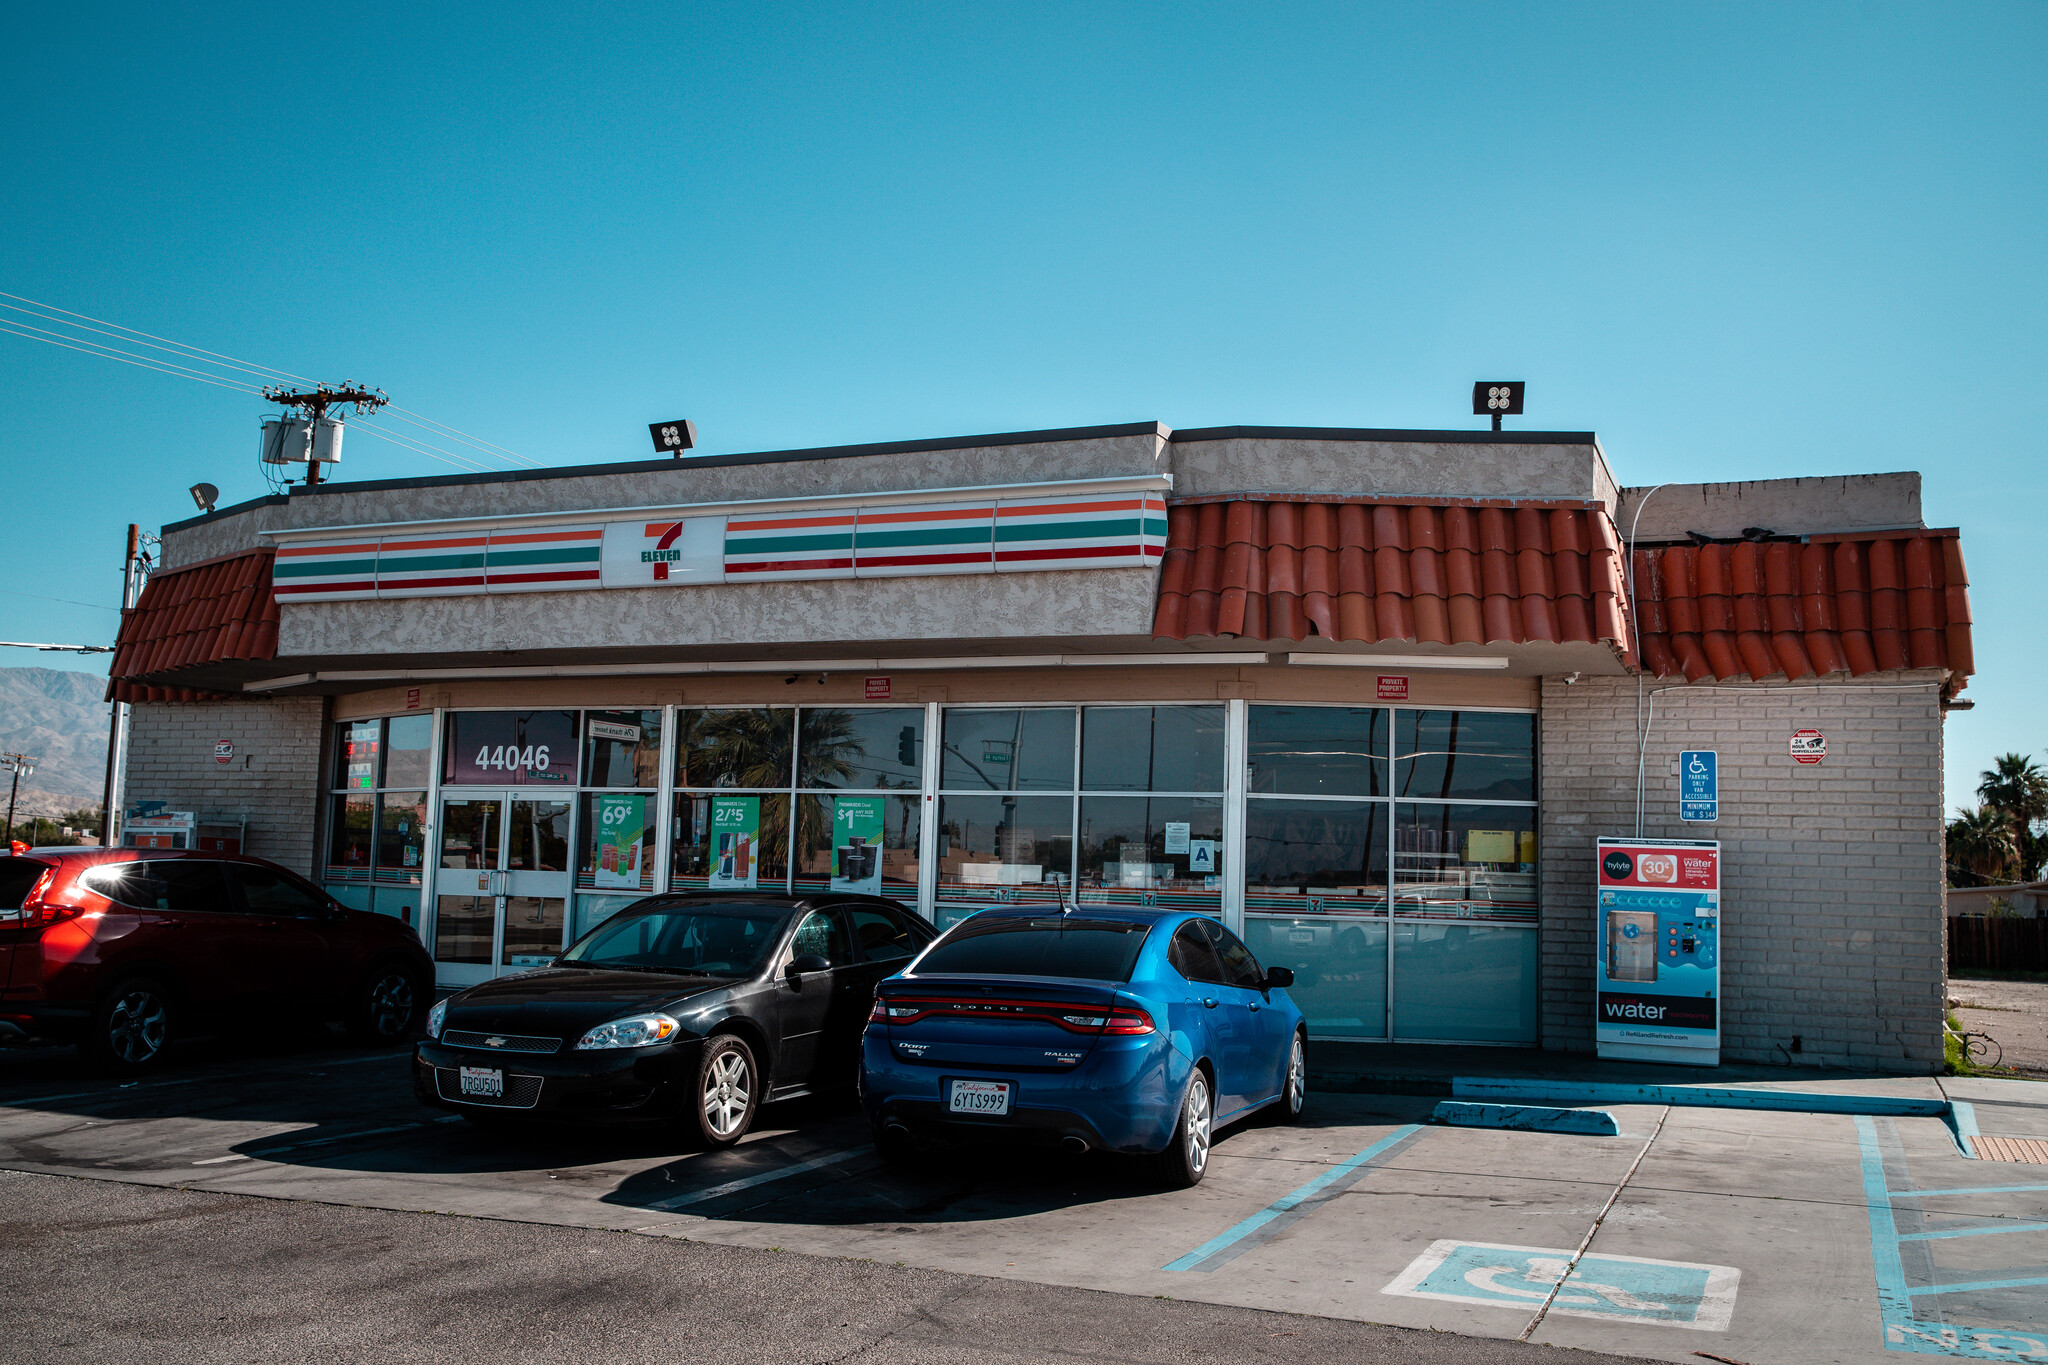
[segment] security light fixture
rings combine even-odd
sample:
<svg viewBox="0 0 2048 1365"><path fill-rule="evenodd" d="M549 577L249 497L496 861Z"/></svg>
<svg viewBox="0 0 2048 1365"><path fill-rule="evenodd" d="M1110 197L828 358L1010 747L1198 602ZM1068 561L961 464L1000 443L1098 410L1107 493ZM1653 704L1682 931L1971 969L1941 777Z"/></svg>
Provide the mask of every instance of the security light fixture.
<svg viewBox="0 0 2048 1365"><path fill-rule="evenodd" d="M188 490L195 504L202 513L212 512L220 494L217 487L209 483L202 482L194 485Z"/></svg>
<svg viewBox="0 0 2048 1365"><path fill-rule="evenodd" d="M657 454L670 454L680 459L684 452L693 448L696 443L696 432L692 421L681 419L671 421L650 423L649 429Z"/></svg>
<svg viewBox="0 0 2048 1365"><path fill-rule="evenodd" d="M1501 419L1504 415L1521 415L1523 411L1524 392L1526 385L1524 381L1482 381L1475 384L1473 390L1473 414L1492 416L1492 430L1502 430Z"/></svg>

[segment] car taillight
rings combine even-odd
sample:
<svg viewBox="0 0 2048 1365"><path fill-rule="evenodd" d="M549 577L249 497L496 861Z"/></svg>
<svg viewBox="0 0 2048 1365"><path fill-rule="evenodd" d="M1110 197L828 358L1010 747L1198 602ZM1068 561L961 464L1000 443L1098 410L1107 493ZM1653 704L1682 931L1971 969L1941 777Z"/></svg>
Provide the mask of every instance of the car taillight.
<svg viewBox="0 0 2048 1365"><path fill-rule="evenodd" d="M1133 1036L1154 1033L1155 1025L1149 1013L1142 1009L1130 1006L1117 1006L1112 1012L1103 1030L1104 1035L1121 1036Z"/></svg>
<svg viewBox="0 0 2048 1365"><path fill-rule="evenodd" d="M52 903L44 899L55 885L55 869L50 869L41 875L23 900L21 911L23 928L40 928L84 913L84 907Z"/></svg>
<svg viewBox="0 0 2048 1365"><path fill-rule="evenodd" d="M886 1002L880 998L877 998L871 1010L869 1017L869 1022L885 1022L888 1018Z"/></svg>

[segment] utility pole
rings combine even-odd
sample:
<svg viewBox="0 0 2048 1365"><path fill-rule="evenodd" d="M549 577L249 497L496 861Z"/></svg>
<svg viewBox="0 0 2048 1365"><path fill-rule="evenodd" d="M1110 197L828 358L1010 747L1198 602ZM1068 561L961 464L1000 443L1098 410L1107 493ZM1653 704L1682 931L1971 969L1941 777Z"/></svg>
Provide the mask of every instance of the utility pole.
<svg viewBox="0 0 2048 1365"><path fill-rule="evenodd" d="M8 812L6 838L11 846L15 824L16 802L20 777L34 773L39 757L18 753L0 753L0 766L5 766L12 774Z"/></svg>
<svg viewBox="0 0 2048 1365"><path fill-rule="evenodd" d="M115 821L122 774L123 747L129 710L127 703L116 699L111 706L109 747L103 792L101 845L110 848L115 846ZM139 596L143 562L140 545L141 536L138 524L130 524L127 529L127 539L123 570L121 605L124 625Z"/></svg>
<svg viewBox="0 0 2048 1365"><path fill-rule="evenodd" d="M262 395L278 405L303 410L308 424L309 437L317 435L320 421L325 418L329 407L353 406L357 416L376 411L389 401L382 391L368 389L351 382L345 382L337 387L319 385L309 390L293 390L286 386L266 387ZM310 458L312 452L308 449L306 485L310 487L320 483L320 461Z"/></svg>

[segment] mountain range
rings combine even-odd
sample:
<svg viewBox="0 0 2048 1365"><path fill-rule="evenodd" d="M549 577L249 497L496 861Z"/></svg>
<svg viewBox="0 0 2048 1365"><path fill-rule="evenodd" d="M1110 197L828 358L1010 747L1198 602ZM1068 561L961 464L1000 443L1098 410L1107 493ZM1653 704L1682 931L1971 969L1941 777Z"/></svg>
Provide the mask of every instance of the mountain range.
<svg viewBox="0 0 2048 1365"><path fill-rule="evenodd" d="M97 807L101 799L107 753L110 705L102 700L107 684L105 677L83 672L35 667L0 667L0 751L23 753L39 757L34 773L21 781L18 814L55 814L82 807ZM0 776L0 804L8 797L6 780Z"/></svg>

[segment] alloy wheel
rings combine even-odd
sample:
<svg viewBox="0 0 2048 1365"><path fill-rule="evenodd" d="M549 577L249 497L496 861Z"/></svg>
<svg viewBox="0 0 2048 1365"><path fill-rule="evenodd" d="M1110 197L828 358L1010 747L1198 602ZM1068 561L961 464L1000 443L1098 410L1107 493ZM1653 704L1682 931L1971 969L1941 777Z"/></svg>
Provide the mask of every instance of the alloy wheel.
<svg viewBox="0 0 2048 1365"><path fill-rule="evenodd" d="M149 1061L164 1047L168 1035L169 1019L167 1007L154 991L144 988L135 988L124 993L113 1005L108 1016L106 1041L109 1049L121 1062L133 1066Z"/></svg>
<svg viewBox="0 0 2048 1365"><path fill-rule="evenodd" d="M751 1076L747 1062L736 1052L726 1052L715 1058L706 1074L703 1103L707 1126L716 1137L722 1139L734 1136L746 1118L751 1101Z"/></svg>
<svg viewBox="0 0 2048 1365"><path fill-rule="evenodd" d="M415 1007L412 983L404 973L395 971L380 978L370 989L368 1000L368 1017L373 1033L384 1038L395 1038L404 1032L411 1021Z"/></svg>
<svg viewBox="0 0 2048 1365"><path fill-rule="evenodd" d="M1188 1095L1185 1122L1185 1136L1187 1164L1190 1171L1199 1175L1205 1168L1211 1140L1211 1118L1209 1093L1205 1078L1198 1072L1192 1081Z"/></svg>
<svg viewBox="0 0 2048 1365"><path fill-rule="evenodd" d="M1287 1101L1290 1111L1297 1114L1302 1110L1305 1101L1306 1075L1305 1051L1301 1038L1297 1033L1291 1048L1287 1084Z"/></svg>

